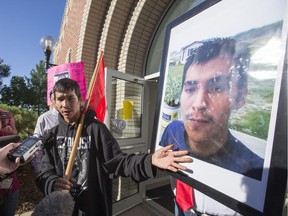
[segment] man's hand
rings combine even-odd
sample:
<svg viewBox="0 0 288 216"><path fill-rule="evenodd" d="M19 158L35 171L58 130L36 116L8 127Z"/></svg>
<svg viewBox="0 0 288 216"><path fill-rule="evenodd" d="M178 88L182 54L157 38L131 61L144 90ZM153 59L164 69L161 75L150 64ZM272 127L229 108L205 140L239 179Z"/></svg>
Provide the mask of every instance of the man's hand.
<svg viewBox="0 0 288 216"><path fill-rule="evenodd" d="M187 162L191 162L194 160L190 157L183 157L189 153L187 150L179 151L171 151L173 148L173 144L171 145L167 146L156 151L152 156L152 164L157 167L163 169L167 169L171 171L176 172L180 169L182 170L186 170L187 168L188 167L178 164L180 163Z"/></svg>
<svg viewBox="0 0 288 216"><path fill-rule="evenodd" d="M71 187L72 189L73 183L71 181L67 180L64 178L58 178L55 182L54 184L53 191L70 191Z"/></svg>

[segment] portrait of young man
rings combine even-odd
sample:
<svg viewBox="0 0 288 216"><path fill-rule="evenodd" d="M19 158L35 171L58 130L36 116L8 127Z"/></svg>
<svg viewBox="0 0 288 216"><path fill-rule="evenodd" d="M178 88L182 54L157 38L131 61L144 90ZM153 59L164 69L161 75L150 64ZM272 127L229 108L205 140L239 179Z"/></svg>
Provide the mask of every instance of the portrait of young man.
<svg viewBox="0 0 288 216"><path fill-rule="evenodd" d="M245 100L247 93L247 74L249 62L249 51L242 47L238 49L234 40L230 38L214 38L202 42L192 52L185 64L183 74L181 96L181 120L171 122L167 127L163 133L160 145L165 146L175 142L174 149L184 150L189 150L192 157L197 158L229 170L245 175L249 173L249 177L256 179L261 180L264 159L253 152L240 141L231 134L228 127L229 118L232 111L240 109L245 104ZM255 173L250 171L255 169Z"/></svg>
<svg viewBox="0 0 288 216"><path fill-rule="evenodd" d="M174 150L188 150L190 155L193 159L193 164L187 166L189 170L184 172L184 176L171 174L171 183L177 205L178 182L183 182L193 188L194 205L187 208L202 214L215 215L234 215L242 211L238 205L246 205L251 213L255 209L260 212L264 211L265 200L269 195L266 189L272 185L268 181L272 158L272 149L276 146L273 142L274 126L277 113L279 83L283 71L279 58L284 55L283 49L280 45L283 22L277 11L282 11L280 4L263 4L260 9L254 0L252 6L249 1L249 10L243 2L234 6L228 1L221 1L198 14L202 9L208 6L203 4L198 10L193 10L169 24L165 43L166 47L164 52L160 71L161 89L159 96L161 100L158 111L159 119L156 119L155 149L174 143ZM257 23L250 23L243 21L243 25L235 25L244 12L248 17L262 17L266 10L275 11L267 21L259 19ZM176 97L177 107L169 104L171 96ZM181 215L177 208L181 207L176 205L175 212Z"/></svg>
<svg viewBox="0 0 288 216"><path fill-rule="evenodd" d="M214 38L202 41L192 50L184 65L180 103L180 119L172 122L166 127L161 137L160 146L167 146L174 143L174 150L189 150L191 158L192 157L242 175L261 181L262 176L264 159L259 156L251 150L242 142L232 135L228 126L231 112L240 109L245 103L248 90L247 85L247 73L249 66L250 57L248 49L244 45L236 46L236 41L232 38L227 37L225 38ZM220 211L233 215L238 215L236 212L208 197L205 198L205 202L201 199L206 196L194 189L194 194L196 206L192 207L193 211L206 212L201 207L201 202L214 207L207 212L217 215ZM179 182L175 178L171 178L172 187L176 187L176 200L175 213L182 215L186 210L177 202L179 186Z"/></svg>

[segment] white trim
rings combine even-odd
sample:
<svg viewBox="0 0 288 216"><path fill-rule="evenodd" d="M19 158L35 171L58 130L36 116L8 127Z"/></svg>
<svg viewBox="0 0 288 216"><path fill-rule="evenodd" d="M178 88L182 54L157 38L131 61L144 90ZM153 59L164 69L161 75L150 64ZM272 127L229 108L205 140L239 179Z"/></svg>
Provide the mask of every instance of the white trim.
<svg viewBox="0 0 288 216"><path fill-rule="evenodd" d="M155 72L155 73L145 76L144 79L147 80L156 79L160 77L160 72Z"/></svg>

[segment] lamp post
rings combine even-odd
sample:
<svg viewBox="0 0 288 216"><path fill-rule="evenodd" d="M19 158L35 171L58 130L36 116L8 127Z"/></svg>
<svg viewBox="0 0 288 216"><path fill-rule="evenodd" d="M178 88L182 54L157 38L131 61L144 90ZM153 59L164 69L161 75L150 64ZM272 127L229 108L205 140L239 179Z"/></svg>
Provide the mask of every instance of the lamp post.
<svg viewBox="0 0 288 216"><path fill-rule="evenodd" d="M55 65L50 63L50 58L55 45L55 41L53 37L51 36L43 36L40 41L40 44L44 52L45 56L45 69L48 70L51 66L55 66Z"/></svg>

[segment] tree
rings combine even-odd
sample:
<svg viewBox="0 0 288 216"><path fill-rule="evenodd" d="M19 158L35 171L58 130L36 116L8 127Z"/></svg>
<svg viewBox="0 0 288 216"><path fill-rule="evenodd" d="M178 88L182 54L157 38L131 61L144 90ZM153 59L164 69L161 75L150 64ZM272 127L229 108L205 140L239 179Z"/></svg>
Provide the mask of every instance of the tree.
<svg viewBox="0 0 288 216"><path fill-rule="evenodd" d="M9 106L5 104L0 104L0 109L3 109L9 112L13 115L15 122L16 127L18 132L17 135L19 135L21 139L22 140L26 139L29 136L33 135L35 126L37 121L38 116L36 112L26 109L21 108L14 106Z"/></svg>
<svg viewBox="0 0 288 216"><path fill-rule="evenodd" d="M41 60L38 65L37 63L36 66L36 70L33 69L30 73L31 77L28 81L29 94L34 96L32 97L34 98L30 97L30 101L27 101L32 107L33 110L38 112L38 115L43 112L47 110L47 101L46 103L47 97L47 78L45 66L43 61Z"/></svg>
<svg viewBox="0 0 288 216"><path fill-rule="evenodd" d="M0 59L0 88L3 84L3 78L9 77L11 72L10 73L11 68L10 65L4 64L4 61L1 57Z"/></svg>
<svg viewBox="0 0 288 216"><path fill-rule="evenodd" d="M31 98L31 95L27 94L29 93L27 85L26 86L27 79L26 77L14 76L13 76L10 81L10 86L4 85L4 86L1 90L1 96L2 94L1 103L6 104L10 106L16 106L29 109L31 107L29 103L27 103L27 98Z"/></svg>
<svg viewBox="0 0 288 216"><path fill-rule="evenodd" d="M17 76L13 76L10 81L10 86L4 85L0 91L1 96L0 102L12 106L19 106L30 110L37 111L38 115L47 110L46 96L47 92L47 79L45 67L44 62L41 60L39 64L36 64L36 70L32 69L31 73L30 71L31 78Z"/></svg>

